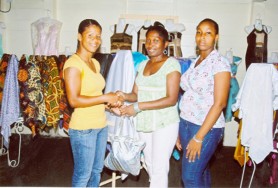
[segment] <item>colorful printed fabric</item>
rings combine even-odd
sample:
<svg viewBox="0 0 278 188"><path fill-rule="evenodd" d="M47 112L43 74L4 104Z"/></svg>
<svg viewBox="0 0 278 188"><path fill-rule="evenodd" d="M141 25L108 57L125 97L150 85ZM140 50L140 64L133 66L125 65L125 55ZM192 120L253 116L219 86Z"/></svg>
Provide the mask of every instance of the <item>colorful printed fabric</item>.
<svg viewBox="0 0 278 188"><path fill-rule="evenodd" d="M19 116L20 116L19 99L19 87L17 78L18 70L18 60L16 56L12 55L8 64L7 69L5 80L5 84L3 90L3 94L0 119L1 131L2 136L3 135L4 141L4 145L7 149L9 146L9 138L11 135L11 125L18 120Z"/></svg>
<svg viewBox="0 0 278 188"><path fill-rule="evenodd" d="M38 130L39 129L43 129L46 124L45 110L44 97L43 99L41 80L38 63L36 61L37 56L30 56L28 62L26 61L26 57L22 55L21 61L20 59L18 78L20 86L20 103L22 110L22 115L24 120L24 124L30 128L34 137Z"/></svg>
<svg viewBox="0 0 278 188"><path fill-rule="evenodd" d="M63 78L63 68L65 61L66 63L67 57L64 55L60 55L59 58L59 69L61 81L61 98L59 106L60 106L60 114L62 115L62 119L60 123L60 128L61 128L68 133L69 125L70 120L73 109L70 106L67 99L65 88L65 84Z"/></svg>
<svg viewBox="0 0 278 188"><path fill-rule="evenodd" d="M41 71L41 82L42 80L43 93L45 101L46 110L47 122L47 126L57 128L59 124L60 116L59 105L63 91L61 88L62 86L58 68L57 64L58 60L56 56L42 56Z"/></svg>

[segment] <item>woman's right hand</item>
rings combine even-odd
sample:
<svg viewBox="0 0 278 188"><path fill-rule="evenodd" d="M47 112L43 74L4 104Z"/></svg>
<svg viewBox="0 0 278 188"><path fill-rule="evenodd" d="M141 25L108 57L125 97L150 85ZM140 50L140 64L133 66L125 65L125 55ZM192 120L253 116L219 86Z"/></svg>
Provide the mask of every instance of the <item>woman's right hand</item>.
<svg viewBox="0 0 278 188"><path fill-rule="evenodd" d="M123 98L124 101L125 99L125 93L121 91L116 91L116 94L121 97Z"/></svg>
<svg viewBox="0 0 278 188"><path fill-rule="evenodd" d="M119 103L121 103L119 100L119 96L115 93L111 92L106 94L105 93L106 101L108 104L108 106L114 106L112 107L119 105Z"/></svg>
<svg viewBox="0 0 278 188"><path fill-rule="evenodd" d="M180 138L178 137L176 142L176 146L179 151L183 150L182 149L182 146L180 140Z"/></svg>

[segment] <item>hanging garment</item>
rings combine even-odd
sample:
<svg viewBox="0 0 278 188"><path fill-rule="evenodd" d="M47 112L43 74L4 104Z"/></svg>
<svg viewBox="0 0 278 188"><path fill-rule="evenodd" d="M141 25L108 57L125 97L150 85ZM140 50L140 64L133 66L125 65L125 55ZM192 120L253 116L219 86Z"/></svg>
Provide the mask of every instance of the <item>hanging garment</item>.
<svg viewBox="0 0 278 188"><path fill-rule="evenodd" d="M26 85L27 87L27 95L30 101L25 111L27 119L25 120L27 124L31 128L35 127L36 128L36 132L38 132L38 129L42 129L46 126L47 122L46 111L45 101L43 93L43 89L41 79L41 68L40 70L41 62L41 58L40 56L36 56L30 55L27 63L28 77Z"/></svg>
<svg viewBox="0 0 278 188"><path fill-rule="evenodd" d="M68 58L64 55L60 55L59 58L59 67L58 65L59 71L61 73L59 73L61 80L61 99L59 104L60 112L61 116L62 114L62 119L59 124L61 129L63 129L67 134L69 129L69 124L72 112L73 112L73 110L69 104L65 90L65 84L63 78L63 68L65 63L67 59Z"/></svg>
<svg viewBox="0 0 278 188"><path fill-rule="evenodd" d="M146 37L146 33L149 27L146 27L142 26L137 33L138 38L137 41L137 51L145 55L147 55L146 46L145 48Z"/></svg>
<svg viewBox="0 0 278 188"><path fill-rule="evenodd" d="M115 23L114 29L114 33L111 37L110 39L111 43L111 53L115 53L119 50L131 50L132 46L132 35L128 35L126 32L127 29L129 24L126 24L125 28L124 29L123 33L116 33L117 27L117 26Z"/></svg>
<svg viewBox="0 0 278 188"><path fill-rule="evenodd" d="M0 118L1 134L3 135L4 141L4 146L9 149L9 138L11 135L11 125L15 122L17 121L20 116L19 94L19 87L17 78L18 70L18 66L19 62L16 56L12 55L8 64L5 80L5 83L3 91L3 98L2 102Z"/></svg>
<svg viewBox="0 0 278 188"><path fill-rule="evenodd" d="M137 72L139 64L144 61L148 59L149 58L145 55L139 52L132 52L132 55L134 64L135 72Z"/></svg>
<svg viewBox="0 0 278 188"><path fill-rule="evenodd" d="M105 93L114 92L118 90L128 93L130 93L132 90L136 73L135 73L133 60L131 51L129 50L121 50L117 52L115 57L111 65L106 81ZM121 121L121 117L120 117L109 112L106 112L108 128L109 140L113 140L114 133L114 129L115 125L118 125ZM126 126L130 126L130 122L127 117L123 121L123 125Z"/></svg>
<svg viewBox="0 0 278 188"><path fill-rule="evenodd" d="M251 64L249 68L246 73L243 83L238 94L236 98L236 103L232 107L233 111L239 110L238 118L242 119L242 123L241 144L244 146L249 148L249 155L257 164L264 160L264 159L273 149L273 136L272 132L273 114L273 110L278 110L278 73L274 66L270 64Z"/></svg>
<svg viewBox="0 0 278 188"><path fill-rule="evenodd" d="M230 87L228 100L224 115L225 117L225 122L230 122L232 119L233 115L232 108L232 103L233 105L236 101L236 97L238 93L240 88L239 87L238 80L237 82L236 75L238 66L241 61L241 58L236 56L233 56L233 63L231 65L231 74Z"/></svg>
<svg viewBox="0 0 278 188"><path fill-rule="evenodd" d="M60 21L46 17L45 18L41 18L31 24L32 40L33 50L35 55L58 55L59 43L60 29L61 31L62 24Z"/></svg>
<svg viewBox="0 0 278 188"><path fill-rule="evenodd" d="M48 129L44 131L48 132L50 128L57 128L59 124L60 117L59 104L61 99L62 93L61 85L62 85L60 76L58 68L56 63L58 60L56 56L42 56L40 61L41 63L41 79L43 92L45 103L46 111L47 123L47 127L44 127L44 129Z"/></svg>
<svg viewBox="0 0 278 188"><path fill-rule="evenodd" d="M106 80L111 64L113 60L113 56L110 54L98 53L97 52L94 56L95 59L99 62L101 67L100 68L100 72L104 78Z"/></svg>
<svg viewBox="0 0 278 188"><path fill-rule="evenodd" d="M5 80L7 69L8 63L10 59L11 55L7 54L3 54L2 59L1 57L0 68L0 114L1 112L1 108L2 102L3 92Z"/></svg>
<svg viewBox="0 0 278 188"><path fill-rule="evenodd" d="M182 57L181 44L181 39L182 33L178 32L169 32L169 37L168 54L169 56L180 57Z"/></svg>
<svg viewBox="0 0 278 188"><path fill-rule="evenodd" d="M268 35L264 30L260 31L257 31L255 28L247 37L247 41L248 45L246 53L245 61L247 70L251 63L258 63L267 62L267 49Z"/></svg>
<svg viewBox="0 0 278 188"><path fill-rule="evenodd" d="M246 151L244 146L242 145L241 144L241 140L242 124L242 119L240 119L239 124L238 130L237 143L235 149L234 155L234 159L241 165L239 166L243 166L245 163L246 162L250 160L248 151ZM238 109L235 113L235 117L239 118L238 117L239 111Z"/></svg>

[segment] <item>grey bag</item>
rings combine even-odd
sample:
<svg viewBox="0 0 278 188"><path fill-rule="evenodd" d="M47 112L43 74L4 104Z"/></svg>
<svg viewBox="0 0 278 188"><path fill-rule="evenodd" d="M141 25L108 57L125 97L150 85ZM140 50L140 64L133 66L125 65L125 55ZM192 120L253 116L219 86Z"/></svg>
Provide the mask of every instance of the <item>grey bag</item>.
<svg viewBox="0 0 278 188"><path fill-rule="evenodd" d="M110 152L107 156L104 162L104 165L108 168L114 171L120 171L120 172L128 174L129 173L135 176L139 174L141 167L141 154L142 150L145 146L145 142L139 140L139 138L138 134L135 129L134 125L133 120L130 119L131 123L131 127L123 126L123 119L122 117L121 123L115 127L115 134L114 138L111 142L112 148ZM132 129L131 134L124 135L123 133L129 131L124 131L124 129Z"/></svg>

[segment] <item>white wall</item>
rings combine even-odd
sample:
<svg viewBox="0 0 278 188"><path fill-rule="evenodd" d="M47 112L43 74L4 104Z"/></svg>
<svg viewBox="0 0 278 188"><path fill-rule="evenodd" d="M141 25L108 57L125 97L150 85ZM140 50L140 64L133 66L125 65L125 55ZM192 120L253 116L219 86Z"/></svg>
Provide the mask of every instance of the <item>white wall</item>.
<svg viewBox="0 0 278 188"><path fill-rule="evenodd" d="M245 63L244 61L247 44L246 40L247 34L244 30L244 27L253 24L256 18L261 18L264 24L272 27L272 31L269 36L268 50L269 54L274 51L278 52L278 26L277 22L278 12L278 0L268 0L264 2L254 2L250 0L152 0L70 0L12 0L12 10L8 13L0 13L0 21L4 22L6 26L3 35L3 44L4 52L15 54L19 57L23 54L33 54L30 24L40 18L48 15L62 22L63 24L60 36L60 43L59 50L62 54L68 46L73 53L76 49L77 31L78 25L83 19L90 18L98 20L103 28L103 41L102 46L108 53L110 48L110 37L112 34L109 29L111 25L116 24L119 18L126 18L126 22L139 26L143 24L145 19L157 20L164 24L166 18L172 18L179 23L183 23L187 29L182 33L182 50L184 58L195 55L195 43L194 38L196 25L204 18L211 18L218 22L220 29L220 34L219 51L224 55L228 49L232 49L235 55L243 58L243 62L239 65L237 77L241 85L245 72ZM238 126L236 122L232 121L226 125L224 145L233 146L236 144L236 137ZM136 36L134 32L134 37L133 50L136 50ZM1 0L2 7L7 7L6 0Z"/></svg>

